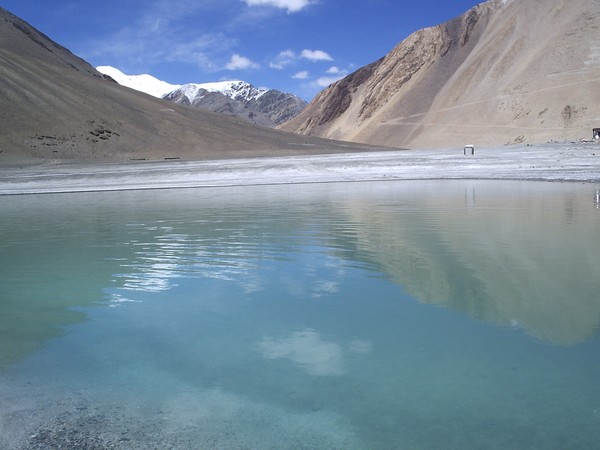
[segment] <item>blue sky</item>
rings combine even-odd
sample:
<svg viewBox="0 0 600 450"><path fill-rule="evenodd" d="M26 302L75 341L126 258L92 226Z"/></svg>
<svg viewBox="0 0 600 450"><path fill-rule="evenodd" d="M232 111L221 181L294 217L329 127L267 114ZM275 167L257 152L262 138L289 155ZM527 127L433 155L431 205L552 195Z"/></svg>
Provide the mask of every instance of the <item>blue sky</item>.
<svg viewBox="0 0 600 450"><path fill-rule="evenodd" d="M172 84L199 83L235 79L245 80L259 87L266 87L294 93L308 100L333 81L385 55L399 42L418 29L438 24L459 15L480 2L475 0L167 0L3 0L1 6L25 20L57 42L96 66L110 64L128 74L147 73Z"/></svg>

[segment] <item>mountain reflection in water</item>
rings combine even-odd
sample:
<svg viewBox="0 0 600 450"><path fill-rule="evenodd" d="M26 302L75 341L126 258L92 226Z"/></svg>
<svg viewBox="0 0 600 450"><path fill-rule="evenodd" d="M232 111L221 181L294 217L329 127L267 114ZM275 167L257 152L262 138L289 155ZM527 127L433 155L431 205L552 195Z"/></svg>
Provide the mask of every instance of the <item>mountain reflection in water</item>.
<svg viewBox="0 0 600 450"><path fill-rule="evenodd" d="M386 208L380 203L364 202L348 204L343 210L354 227L356 257L372 261L393 280L422 302L433 303L468 313L471 317L504 325L521 327L533 336L558 344L566 345L582 342L597 332L600 321L600 239L600 217L587 190L576 185L533 183L481 183L432 184L414 187L404 198L387 199L397 207Z"/></svg>
<svg viewBox="0 0 600 450"><path fill-rule="evenodd" d="M36 349L43 341L58 334L64 325L86 318L72 308L100 304L107 289L121 288L120 294L113 293L109 301L114 304L129 300L121 292L141 290L157 292L170 289L182 277L208 277L240 282L245 292L259 292L265 288L258 274L262 260L284 260L294 253L310 252L310 246L320 246L319 251L392 280L421 302L433 303L467 313L472 318L524 329L534 337L565 346L584 341L597 332L600 321L600 221L596 186L564 183L448 181L394 182L74 194L0 197L2 241L0 245L3 288L0 298L1 367ZM290 295L315 297L336 292L343 279L319 279L307 287L305 282L290 280L288 287ZM283 352L284 344L265 340L263 350L270 357L302 357ZM296 336L305 340L315 338L307 333Z"/></svg>

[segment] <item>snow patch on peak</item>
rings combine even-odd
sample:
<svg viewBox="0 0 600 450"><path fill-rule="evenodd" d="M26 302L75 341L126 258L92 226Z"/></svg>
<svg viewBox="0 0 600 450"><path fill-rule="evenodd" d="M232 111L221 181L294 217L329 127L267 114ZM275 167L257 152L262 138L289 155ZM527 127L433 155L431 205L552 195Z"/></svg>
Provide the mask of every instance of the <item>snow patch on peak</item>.
<svg viewBox="0 0 600 450"><path fill-rule="evenodd" d="M255 87L251 84L241 80L233 80L203 83L190 83L183 85L174 85L158 79L150 75L145 74L139 75L129 75L125 74L120 70L110 66L100 66L95 68L100 72L111 77L119 84L146 93L155 97L163 98L170 94L177 93L185 95L192 105L195 99L202 95L203 91L220 93L232 99L244 102L248 102L256 100L265 94L269 89Z"/></svg>
<svg viewBox="0 0 600 450"><path fill-rule="evenodd" d="M116 81L118 80L116 79L122 79L126 77L126 76L123 72L116 68L109 66L100 66L96 67L96 71L97 70L103 74L107 75L111 77Z"/></svg>
<svg viewBox="0 0 600 450"><path fill-rule="evenodd" d="M226 81L203 83L192 83L184 85L174 90L184 94L192 104L202 90L209 92L215 92L220 93L232 99L243 101L245 102L258 99L269 90L261 88L256 88L249 83L239 80Z"/></svg>
<svg viewBox="0 0 600 450"><path fill-rule="evenodd" d="M118 84L140 91L158 98L181 87L181 85L174 85L158 79L148 74L136 75L129 75L125 74L120 70L110 66L100 66L95 69L101 73L109 76L115 80Z"/></svg>
<svg viewBox="0 0 600 450"><path fill-rule="evenodd" d="M197 98L200 90L201 89L199 84L189 83L191 84L186 84L175 90L165 94L165 96L174 92L179 92L183 94L189 100L190 104L193 103L194 99Z"/></svg>
<svg viewBox="0 0 600 450"><path fill-rule="evenodd" d="M180 89L188 98L191 102L197 96L199 91L202 89L209 92L217 92L236 100L248 101L257 99L266 93L268 89L257 89L249 83L239 80L231 80L229 81L218 81L210 83L192 83L184 85Z"/></svg>

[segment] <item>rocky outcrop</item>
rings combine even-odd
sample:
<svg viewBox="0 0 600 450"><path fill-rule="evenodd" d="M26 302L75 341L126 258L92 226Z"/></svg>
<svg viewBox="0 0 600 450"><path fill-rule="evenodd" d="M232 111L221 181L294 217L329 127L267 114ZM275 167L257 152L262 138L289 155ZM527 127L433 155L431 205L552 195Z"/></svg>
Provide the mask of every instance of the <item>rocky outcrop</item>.
<svg viewBox="0 0 600 450"><path fill-rule="evenodd" d="M306 108L307 102L292 94L286 93L272 89L250 102L249 107L267 116L273 124L280 125L296 116Z"/></svg>
<svg viewBox="0 0 600 450"><path fill-rule="evenodd" d="M406 147L437 147L460 146L466 143L481 145L498 145L516 142L539 142L587 137L600 118L600 51L600 0L490 0L441 25L417 31L399 44L385 57L359 70L322 91L300 115L283 125L282 129L298 133L373 144Z"/></svg>

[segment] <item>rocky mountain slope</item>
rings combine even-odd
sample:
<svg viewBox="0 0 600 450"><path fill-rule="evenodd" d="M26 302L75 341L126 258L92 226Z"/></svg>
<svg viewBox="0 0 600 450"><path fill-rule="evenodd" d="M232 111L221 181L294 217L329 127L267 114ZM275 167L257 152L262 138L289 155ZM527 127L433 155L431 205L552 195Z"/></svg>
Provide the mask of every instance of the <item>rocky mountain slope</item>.
<svg viewBox="0 0 600 450"><path fill-rule="evenodd" d="M255 124L268 127L274 127L287 121L298 115L307 105L305 101L294 95L276 90L258 89L252 85L243 81L227 81L227 82L196 84L187 84L163 96L163 99L241 118Z"/></svg>
<svg viewBox="0 0 600 450"><path fill-rule="evenodd" d="M178 158L197 159L341 152L367 150L365 146L309 138L251 125L239 119L170 103L124 87L106 78L86 62L54 42L22 20L0 7L0 164L11 164L22 160L55 159L81 159L114 160Z"/></svg>
<svg viewBox="0 0 600 450"><path fill-rule="evenodd" d="M183 85L176 85L165 82L147 74L139 75L127 75L115 68L108 66L99 66L98 71L113 78L117 83L148 94L171 101L241 118L247 121L261 126L274 127L291 119L301 112L308 105L305 101L292 94L274 90L256 88L252 84L239 80L205 83L191 83Z"/></svg>
<svg viewBox="0 0 600 450"><path fill-rule="evenodd" d="M383 58L357 71L322 91L300 115L283 125L282 129L309 135L376 144L418 148L458 146L466 144L491 145L527 142L535 143L567 139L592 138L592 127L600 127L600 0L490 0L443 24L415 32Z"/></svg>

